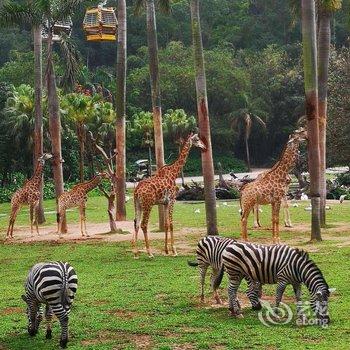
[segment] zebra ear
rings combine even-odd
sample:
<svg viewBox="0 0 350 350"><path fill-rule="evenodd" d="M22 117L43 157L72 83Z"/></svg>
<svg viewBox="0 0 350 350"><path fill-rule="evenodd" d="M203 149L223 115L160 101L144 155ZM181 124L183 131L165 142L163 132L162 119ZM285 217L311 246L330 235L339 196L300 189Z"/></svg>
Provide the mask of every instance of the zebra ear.
<svg viewBox="0 0 350 350"><path fill-rule="evenodd" d="M334 293L336 290L336 288L330 288L328 289L329 293Z"/></svg>
<svg viewBox="0 0 350 350"><path fill-rule="evenodd" d="M25 302L27 302L27 297L25 295L21 295L22 300Z"/></svg>

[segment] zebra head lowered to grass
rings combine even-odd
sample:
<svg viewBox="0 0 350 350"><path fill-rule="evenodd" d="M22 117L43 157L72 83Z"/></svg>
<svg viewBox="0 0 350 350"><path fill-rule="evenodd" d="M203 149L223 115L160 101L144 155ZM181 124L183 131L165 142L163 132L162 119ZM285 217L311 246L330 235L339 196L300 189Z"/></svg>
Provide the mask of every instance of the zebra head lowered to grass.
<svg viewBox="0 0 350 350"><path fill-rule="evenodd" d="M292 284L297 302L297 316L304 318L301 301L301 285L305 284L309 291L311 296L310 304L317 318L319 324L323 325L327 325L330 321L328 310L328 302L330 290L324 278L322 273L315 263L311 260L306 252L284 245L262 245L236 242L226 247L222 255L224 268L213 283L215 289L220 282L225 268L229 278L229 286L228 290L229 298L229 308L233 316L242 316L239 303L237 299L237 290L243 278L249 279L264 284L277 284L276 297L276 308L278 308L287 285Z"/></svg>
<svg viewBox="0 0 350 350"><path fill-rule="evenodd" d="M34 336L38 332L40 323L43 317L42 304L45 304L45 316L47 324L46 338L50 340L52 336L51 323L53 314L58 318L61 326L60 346L65 348L68 341L68 321L70 310L77 288L78 279L73 267L67 263L59 262L49 262L47 263L39 263L33 266L29 272L25 285L25 295L22 295L22 299L27 303L28 331L29 335Z"/></svg>

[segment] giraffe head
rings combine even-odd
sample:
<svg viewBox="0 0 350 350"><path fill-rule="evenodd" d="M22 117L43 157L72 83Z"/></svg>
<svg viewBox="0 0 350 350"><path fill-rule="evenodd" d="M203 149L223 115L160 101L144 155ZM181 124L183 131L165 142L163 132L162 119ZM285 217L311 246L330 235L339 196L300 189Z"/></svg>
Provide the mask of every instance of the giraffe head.
<svg viewBox="0 0 350 350"><path fill-rule="evenodd" d="M305 128L302 127L294 131L292 135L291 134L288 143L295 142L299 142L297 143L307 140L307 132Z"/></svg>
<svg viewBox="0 0 350 350"><path fill-rule="evenodd" d="M42 164L43 165L44 165L46 160L51 159L53 157L52 154L48 153L44 153L43 155L38 158L38 162Z"/></svg>
<svg viewBox="0 0 350 350"><path fill-rule="evenodd" d="M194 146L199 148L203 150L206 150L206 146L205 145L198 135L199 134L193 134L191 133L189 137L189 141L191 146Z"/></svg>

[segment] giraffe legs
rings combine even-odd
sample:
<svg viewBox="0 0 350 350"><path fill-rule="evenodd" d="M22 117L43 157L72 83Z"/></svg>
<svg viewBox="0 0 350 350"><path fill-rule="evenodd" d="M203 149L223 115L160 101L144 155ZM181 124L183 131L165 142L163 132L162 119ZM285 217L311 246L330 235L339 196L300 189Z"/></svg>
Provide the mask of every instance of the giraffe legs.
<svg viewBox="0 0 350 350"><path fill-rule="evenodd" d="M288 199L284 197L281 202L282 208L283 206L284 216L284 221L285 227L293 227L291 221L289 209L289 205L287 200Z"/></svg>
<svg viewBox="0 0 350 350"><path fill-rule="evenodd" d="M169 214L170 207L169 209L169 204L168 204L166 205L165 206L165 211L164 209L165 215L165 247L164 245L165 254L169 255L168 246L168 237L170 225Z"/></svg>
<svg viewBox="0 0 350 350"><path fill-rule="evenodd" d="M144 236L146 248L147 253L150 258L152 258L154 257L151 251L149 243L147 228L150 214L151 210L151 207L146 207L145 209L144 207L143 213L141 225L141 228L144 234Z"/></svg>
<svg viewBox="0 0 350 350"><path fill-rule="evenodd" d="M35 224L37 235L39 235L38 218L38 212L39 202L34 202L36 203L30 204L30 211L31 229L31 233L33 236L33 225Z"/></svg>
<svg viewBox="0 0 350 350"><path fill-rule="evenodd" d="M85 209L85 205L83 205L79 207L80 219L80 225L81 233L82 237L86 236L89 237L89 236L86 231L86 220Z"/></svg>
<svg viewBox="0 0 350 350"><path fill-rule="evenodd" d="M272 208L272 220L273 238L273 242L274 244L278 244L280 243L279 230L279 215L281 202L275 202L271 204Z"/></svg>
<svg viewBox="0 0 350 350"><path fill-rule="evenodd" d="M173 214L174 202L172 202L169 206L169 214L168 212L169 217L170 235L171 245L171 249L174 256L177 256L177 252L176 248L174 244L174 240L173 223Z"/></svg>
<svg viewBox="0 0 350 350"><path fill-rule="evenodd" d="M134 257L135 259L139 257L139 252L137 247L138 235L141 220L142 216L142 208L138 199L135 199L135 210L134 229L134 233L133 238L131 244L132 244L132 248L134 255Z"/></svg>
<svg viewBox="0 0 350 350"><path fill-rule="evenodd" d="M254 228L258 228L262 226L261 225L259 219L259 205L257 204L255 204L253 209L254 217Z"/></svg>
<svg viewBox="0 0 350 350"><path fill-rule="evenodd" d="M248 207L246 208L242 208L242 211L241 216L242 214L241 221L241 236L243 240L248 241L247 225L249 213L250 213L251 209L250 206L248 209Z"/></svg>
<svg viewBox="0 0 350 350"><path fill-rule="evenodd" d="M17 206L13 206L11 212L8 229L7 232L6 238L8 239L12 239L13 237L13 233L14 225L18 212L20 208L20 206L15 205Z"/></svg>

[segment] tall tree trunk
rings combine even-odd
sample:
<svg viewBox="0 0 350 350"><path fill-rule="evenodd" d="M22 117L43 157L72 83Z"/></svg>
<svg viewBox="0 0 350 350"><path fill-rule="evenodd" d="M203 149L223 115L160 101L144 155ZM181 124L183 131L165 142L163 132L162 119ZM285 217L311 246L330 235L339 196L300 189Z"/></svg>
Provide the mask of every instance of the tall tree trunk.
<svg viewBox="0 0 350 350"><path fill-rule="evenodd" d="M64 192L63 179L62 159L61 140L61 124L59 110L59 103L56 84L56 81L53 63L53 50L52 33L49 33L47 43L48 47L48 51L46 75L47 87L49 122L49 129L51 137L53 161L52 161L54 180L55 184L56 204L57 206L57 198ZM66 218L64 217L62 225L62 232L67 232Z"/></svg>
<svg viewBox="0 0 350 350"><path fill-rule="evenodd" d="M311 240L321 240L320 217L320 161L319 138L318 98L317 65L316 34L315 9L315 4L314 0L302 0L302 30L303 52L304 74L305 95L308 138L308 160L310 179L310 193L312 208L312 217Z"/></svg>
<svg viewBox="0 0 350 350"><path fill-rule="evenodd" d="M125 140L126 136L125 128L126 106L126 66L127 44L127 33L126 0L118 0L118 37L117 60L117 84L116 107L116 113L117 117L116 126L116 147L117 151L116 162L116 220L121 221L126 220L125 191L126 177L126 144Z"/></svg>
<svg viewBox="0 0 350 350"><path fill-rule="evenodd" d="M198 121L200 133L200 136L207 148L201 155L202 159L202 169L204 180L205 203L206 211L207 233L209 235L218 235L217 225L216 202L214 179L214 170L212 152L210 128L206 83L206 78L204 64L204 57L201 30L199 8L199 0L191 0L191 14L192 36L194 52L194 57L196 80L197 107L198 113Z"/></svg>
<svg viewBox="0 0 350 350"><path fill-rule="evenodd" d="M84 183L84 160L85 146L84 139L85 139L84 135L85 131L84 129L84 125L82 122L78 122L77 125L77 132L79 144L79 176L81 184L83 181Z"/></svg>
<svg viewBox="0 0 350 350"><path fill-rule="evenodd" d="M34 139L34 171L37 165L38 159L43 153L43 132L42 109L42 47L41 26L33 27L34 47L34 80L35 102L34 110L35 116ZM41 186L41 192L38 210L38 221L40 225L45 222L44 210L43 205L43 180Z"/></svg>
<svg viewBox="0 0 350 350"><path fill-rule="evenodd" d="M161 168L164 164L164 150L163 139L162 118L161 101L160 82L159 71L158 48L155 12L155 7L154 0L146 0L147 35L149 58L150 81L151 85L152 105L155 143L155 150L157 169ZM164 213L164 209L162 205L158 205L159 217L159 230L165 230Z"/></svg>
<svg viewBox="0 0 350 350"><path fill-rule="evenodd" d="M246 156L247 164L248 172L252 171L251 170L250 157L249 146L248 139L245 135L245 142Z"/></svg>
<svg viewBox="0 0 350 350"><path fill-rule="evenodd" d="M330 48L331 28L330 30L331 22L331 17L328 11L320 9L318 14L319 18L318 39L318 103L319 125L320 158L320 196L321 194L320 213L321 227L326 227L326 209L325 211L327 190L326 185L326 136L327 114L327 95L328 81L329 59Z"/></svg>

